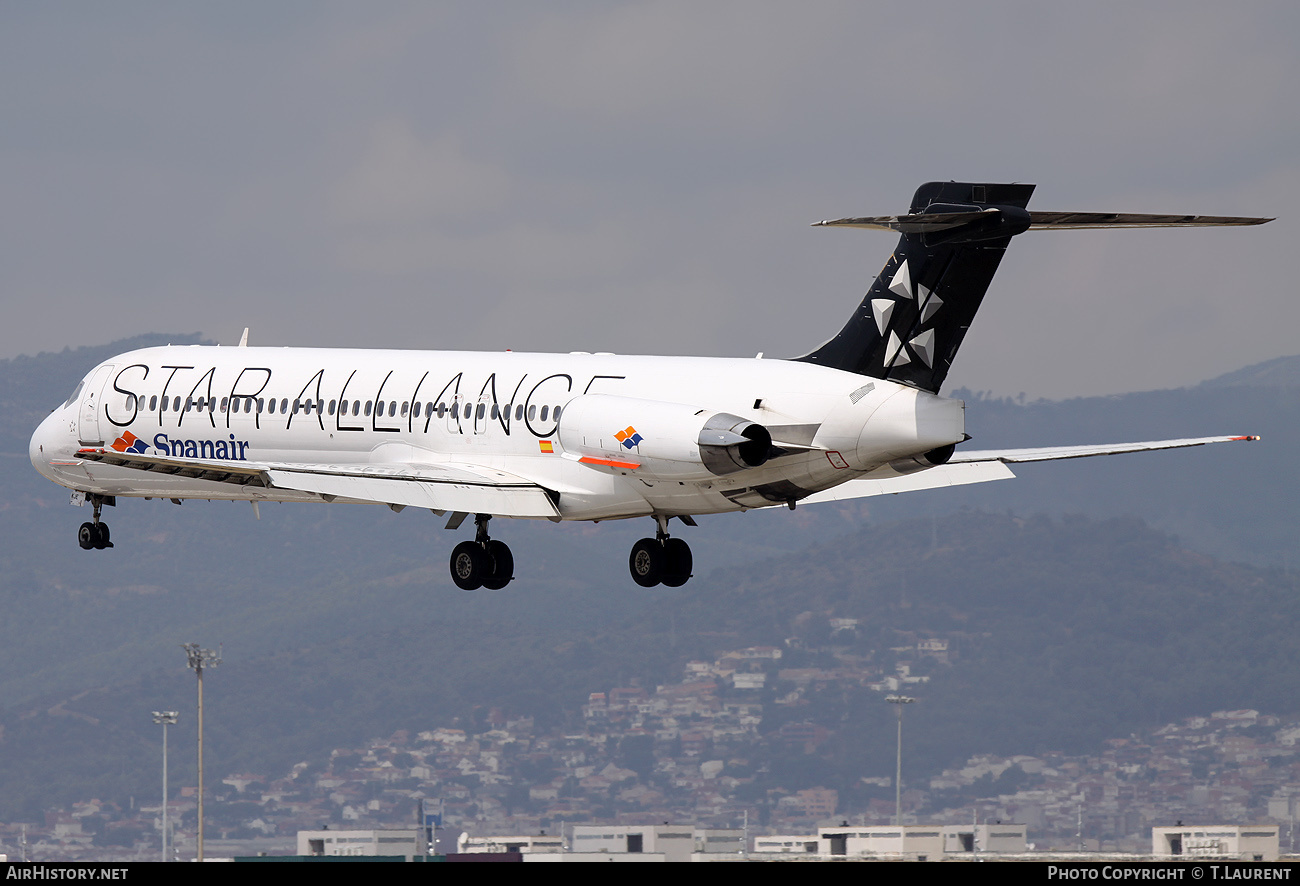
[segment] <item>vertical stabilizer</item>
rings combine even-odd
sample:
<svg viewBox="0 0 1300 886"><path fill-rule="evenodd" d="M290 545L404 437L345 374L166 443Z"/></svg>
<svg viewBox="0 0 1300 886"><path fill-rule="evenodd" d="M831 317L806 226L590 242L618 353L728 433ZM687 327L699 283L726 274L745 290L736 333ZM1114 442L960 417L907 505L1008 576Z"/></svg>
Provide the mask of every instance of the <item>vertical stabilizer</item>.
<svg viewBox="0 0 1300 886"><path fill-rule="evenodd" d="M832 340L798 360L903 383L937 394L1012 237L1028 229L1031 217L1026 209L1034 185L945 182L924 183L915 193L909 215L837 220L820 225L892 229L902 234L894 253L847 324Z"/></svg>

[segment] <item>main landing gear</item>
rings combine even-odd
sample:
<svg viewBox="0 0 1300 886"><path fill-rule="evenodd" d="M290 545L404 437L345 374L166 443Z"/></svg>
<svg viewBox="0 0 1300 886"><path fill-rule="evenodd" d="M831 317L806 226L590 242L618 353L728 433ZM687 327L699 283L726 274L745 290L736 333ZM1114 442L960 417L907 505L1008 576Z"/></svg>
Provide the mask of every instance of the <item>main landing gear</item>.
<svg viewBox="0 0 1300 886"><path fill-rule="evenodd" d="M450 569L453 580L458 587L467 591L485 587L491 590L501 590L512 580L514 566L512 553L506 544L489 538L488 525L491 515L479 514L475 516L476 540L463 542L457 545L451 554Z"/></svg>
<svg viewBox="0 0 1300 886"><path fill-rule="evenodd" d="M690 577L693 563L691 551L687 543L681 539L669 537L667 530L668 517L656 515L657 527L656 538L642 538L633 545L629 560L629 567L633 580L642 587L651 587L661 584L674 588L684 585Z"/></svg>
<svg viewBox="0 0 1300 886"><path fill-rule="evenodd" d="M103 497L98 495L91 495L87 497L91 500L93 507L93 513L92 522L83 523L78 530L78 544L83 549L104 549L113 547L110 537L110 533L108 525L100 520L101 509L104 503Z"/></svg>

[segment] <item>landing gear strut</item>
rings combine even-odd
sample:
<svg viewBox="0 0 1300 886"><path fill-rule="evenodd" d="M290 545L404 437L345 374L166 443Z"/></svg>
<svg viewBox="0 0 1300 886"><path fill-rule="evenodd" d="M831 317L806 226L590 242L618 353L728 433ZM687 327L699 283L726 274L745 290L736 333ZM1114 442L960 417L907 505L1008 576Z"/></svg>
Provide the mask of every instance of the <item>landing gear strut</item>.
<svg viewBox="0 0 1300 886"><path fill-rule="evenodd" d="M691 551L687 543L681 539L669 537L667 530L668 517L656 515L657 527L656 537L639 539L633 546L629 560L629 567L633 580L641 587L651 587L661 584L674 588L684 585L691 576L693 561Z"/></svg>
<svg viewBox="0 0 1300 886"><path fill-rule="evenodd" d="M502 542L490 539L487 526L492 516L478 513L475 518L476 530L476 540L459 543L453 550L450 562L451 575L456 585L463 590L476 590L482 586L495 591L504 588L513 578L513 556L508 546Z"/></svg>
<svg viewBox="0 0 1300 886"><path fill-rule="evenodd" d="M104 503L103 497L99 495L91 495L87 497L92 501L93 511L92 522L83 523L78 532L78 543L83 550L113 548L108 525L100 520L101 509Z"/></svg>

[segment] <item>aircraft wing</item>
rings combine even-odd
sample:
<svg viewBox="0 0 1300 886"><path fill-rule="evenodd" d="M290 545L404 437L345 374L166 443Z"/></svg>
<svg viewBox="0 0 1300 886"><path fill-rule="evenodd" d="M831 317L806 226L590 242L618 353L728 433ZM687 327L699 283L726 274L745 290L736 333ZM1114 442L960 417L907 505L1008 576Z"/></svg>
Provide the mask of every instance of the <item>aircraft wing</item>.
<svg viewBox="0 0 1300 886"><path fill-rule="evenodd" d="M177 458L99 449L79 450L77 458L145 471L178 475L257 488L293 490L319 494L327 501L341 500L427 508L440 512L486 513L498 516L558 518L557 493L526 479L488 467L457 464L397 464L347 465L235 461L229 460ZM258 497L250 491L249 499Z"/></svg>
<svg viewBox="0 0 1300 886"><path fill-rule="evenodd" d="M856 479L801 499L799 503L820 503L962 485L1014 478L1012 471L1000 462L995 460L961 464L946 464L905 476L880 479Z"/></svg>
<svg viewBox="0 0 1300 886"><path fill-rule="evenodd" d="M1190 438L1129 443L957 452L943 465L900 477L877 479L857 479L802 499L800 503L818 503L963 485L1015 478L1006 464L1068 459L1199 446L1215 443L1259 440L1259 436L1222 436L1218 437Z"/></svg>
<svg viewBox="0 0 1300 886"><path fill-rule="evenodd" d="M1056 460L1200 446L1215 443L1260 440L1258 436L1245 435L1178 439L1117 444L1105 444L1002 450L968 451L956 451L948 461L947 465L991 462L1016 463Z"/></svg>

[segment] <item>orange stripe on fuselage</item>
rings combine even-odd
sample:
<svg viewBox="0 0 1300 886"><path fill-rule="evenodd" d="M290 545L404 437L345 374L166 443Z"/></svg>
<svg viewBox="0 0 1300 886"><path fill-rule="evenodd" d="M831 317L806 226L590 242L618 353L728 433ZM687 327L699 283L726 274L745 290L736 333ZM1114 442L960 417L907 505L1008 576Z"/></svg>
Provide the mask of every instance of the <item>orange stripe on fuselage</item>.
<svg viewBox="0 0 1300 886"><path fill-rule="evenodd" d="M579 459L580 463L601 465L615 468L626 469L636 469L640 467L639 463L624 462L608 459L604 459L584 456Z"/></svg>

